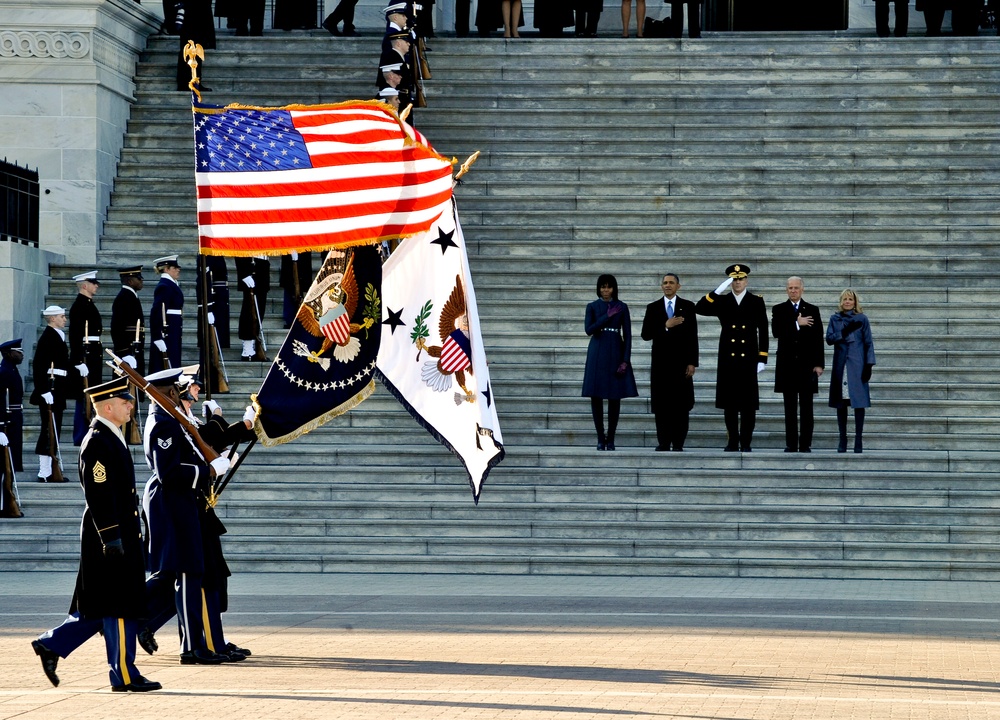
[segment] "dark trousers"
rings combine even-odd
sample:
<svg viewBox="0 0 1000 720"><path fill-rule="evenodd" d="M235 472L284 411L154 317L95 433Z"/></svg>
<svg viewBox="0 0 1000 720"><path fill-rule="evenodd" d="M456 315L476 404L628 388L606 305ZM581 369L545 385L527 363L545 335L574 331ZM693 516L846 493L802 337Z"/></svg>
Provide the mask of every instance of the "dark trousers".
<svg viewBox="0 0 1000 720"><path fill-rule="evenodd" d="M670 409L654 413L655 417L658 445L662 449L682 450L689 430L689 412L685 410Z"/></svg>
<svg viewBox="0 0 1000 720"><path fill-rule="evenodd" d="M354 24L355 8L358 0L341 0L333 11L324 21L324 27L331 26L335 26L343 22L343 31L353 31L355 28Z"/></svg>
<svg viewBox="0 0 1000 720"><path fill-rule="evenodd" d="M201 574L187 573L177 573L175 584L175 601L181 639L181 652L188 652L206 648L203 606L203 578Z"/></svg>
<svg viewBox="0 0 1000 720"><path fill-rule="evenodd" d="M889 3L893 2L895 10L895 26L894 35L897 37L905 37L907 33L908 23L908 0L875 0L876 32L879 37L888 37L890 33L888 21L889 15Z"/></svg>
<svg viewBox="0 0 1000 720"><path fill-rule="evenodd" d="M728 437L727 448L738 448L744 451L750 450L754 431L756 410L752 409L735 409L727 408L724 412L725 421Z"/></svg>
<svg viewBox="0 0 1000 720"><path fill-rule="evenodd" d="M577 35L584 35L595 36L597 32L601 11L586 10L576 9L576 20L575 31Z"/></svg>
<svg viewBox="0 0 1000 720"><path fill-rule="evenodd" d="M945 10L943 4L936 4L933 6L925 6L923 12L927 29L926 35L930 37L936 37L941 35L941 31Z"/></svg>
<svg viewBox="0 0 1000 720"><path fill-rule="evenodd" d="M240 10L229 18L236 30L235 36L262 36L263 32L265 5L265 0L240 0L235 4Z"/></svg>
<svg viewBox="0 0 1000 720"><path fill-rule="evenodd" d="M103 632L106 649L110 682L113 687L120 687L136 681L141 675L134 665L137 627L136 620L110 617L91 619L82 618L78 613L73 613L60 625L39 637L39 641L47 648L65 659L70 654L98 632Z"/></svg>
<svg viewBox="0 0 1000 720"><path fill-rule="evenodd" d="M786 439L785 444L786 448L793 450L799 449L803 450L811 448L814 424L813 405L813 393L811 388L783 393L785 430ZM801 416L801 430L799 430L799 416Z"/></svg>
<svg viewBox="0 0 1000 720"><path fill-rule="evenodd" d="M89 429L89 423L86 417L86 407L89 400L84 398L75 402L73 433L73 442L74 446L80 446Z"/></svg>
<svg viewBox="0 0 1000 720"><path fill-rule="evenodd" d="M154 633L176 615L175 588L175 576L171 573L166 574L154 571L146 581L146 599L147 615L142 625Z"/></svg>
<svg viewBox="0 0 1000 720"><path fill-rule="evenodd" d="M8 438L12 464L13 468L16 472L23 472L23 411L18 409L14 409L9 412L4 431Z"/></svg>
<svg viewBox="0 0 1000 720"><path fill-rule="evenodd" d="M455 0L455 29L457 37L468 37L470 30L470 22L471 0Z"/></svg>
<svg viewBox="0 0 1000 720"><path fill-rule="evenodd" d="M679 0L671 3L671 19L673 27L673 36L676 38L681 38L683 34L684 20L684 6L686 5L688 9L688 34L690 38L699 38L701 34L700 2L691 2L688 0Z"/></svg>

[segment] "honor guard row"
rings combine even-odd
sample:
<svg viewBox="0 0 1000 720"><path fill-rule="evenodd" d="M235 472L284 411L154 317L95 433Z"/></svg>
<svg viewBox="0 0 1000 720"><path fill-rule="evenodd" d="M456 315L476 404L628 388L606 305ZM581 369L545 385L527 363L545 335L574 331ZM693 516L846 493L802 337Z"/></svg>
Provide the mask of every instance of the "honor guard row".
<svg viewBox="0 0 1000 720"><path fill-rule="evenodd" d="M20 338L0 344L0 518L16 518L24 516L20 508L16 482L16 472L23 472L22 459L23 433L23 382L17 366L23 361L23 352Z"/></svg>
<svg viewBox="0 0 1000 720"><path fill-rule="evenodd" d="M389 104L398 111L406 106L424 106L420 89L422 61L418 44L417 16L423 6L401 0L390 4L384 10L386 25L376 78L377 93L376 98ZM412 126L413 118L412 111L407 120Z"/></svg>

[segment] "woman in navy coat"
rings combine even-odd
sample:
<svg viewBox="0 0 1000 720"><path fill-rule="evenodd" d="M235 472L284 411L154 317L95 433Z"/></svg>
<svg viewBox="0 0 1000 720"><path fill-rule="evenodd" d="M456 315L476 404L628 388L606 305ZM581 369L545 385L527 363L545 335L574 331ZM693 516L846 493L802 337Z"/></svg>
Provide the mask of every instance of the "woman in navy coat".
<svg viewBox="0 0 1000 720"><path fill-rule="evenodd" d="M846 289L841 293L838 311L831 316L826 335L826 343L834 346L833 368L831 378L829 405L837 409L839 436L838 452L847 452L847 406L854 408L855 422L855 436L854 453L863 453L862 437L866 410L871 404L869 386L872 370L876 361L869 319L862 311L860 300L854 290Z"/></svg>
<svg viewBox="0 0 1000 720"><path fill-rule="evenodd" d="M636 397L638 393L630 360L632 339L630 315L626 304L618 300L618 288L615 276L603 273L597 280L597 294L599 299L587 305L585 319L585 331L591 338L588 348L582 395L591 398L592 412L598 439L598 450L615 450L614 440L620 412L621 398ZM603 399L608 399L608 421L606 434L603 419Z"/></svg>

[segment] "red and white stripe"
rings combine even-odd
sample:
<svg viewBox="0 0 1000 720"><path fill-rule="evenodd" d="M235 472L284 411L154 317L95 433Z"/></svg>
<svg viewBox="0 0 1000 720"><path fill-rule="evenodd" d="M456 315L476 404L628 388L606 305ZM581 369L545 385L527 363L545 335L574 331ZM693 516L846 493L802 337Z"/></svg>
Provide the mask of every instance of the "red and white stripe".
<svg viewBox="0 0 1000 720"><path fill-rule="evenodd" d="M441 368L446 372L455 372L464 370L471 366L471 361L461 347L450 335L445 341L442 349L440 358Z"/></svg>
<svg viewBox="0 0 1000 720"><path fill-rule="evenodd" d="M345 311L335 319L321 326L320 329L323 335L332 341L341 344L346 343L350 336L349 323L349 318Z"/></svg>

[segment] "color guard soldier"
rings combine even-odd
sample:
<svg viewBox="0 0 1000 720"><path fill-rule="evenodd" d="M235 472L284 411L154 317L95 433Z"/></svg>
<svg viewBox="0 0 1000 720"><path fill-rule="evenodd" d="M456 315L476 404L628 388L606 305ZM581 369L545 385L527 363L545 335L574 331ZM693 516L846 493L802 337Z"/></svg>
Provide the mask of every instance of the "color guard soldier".
<svg viewBox="0 0 1000 720"><path fill-rule="evenodd" d="M53 305L45 308L42 313L47 323L37 343L32 363L32 375L35 386L29 401L39 407L41 418L41 429L35 449L39 461L38 482L66 482L66 478L58 479L53 476L53 455L58 452L63 413L65 409L69 368L69 355L64 328L66 324L66 314L63 308ZM54 434L50 429L54 425Z"/></svg>
<svg viewBox="0 0 1000 720"><path fill-rule="evenodd" d="M23 381L17 367L23 360L22 339L17 339L0 344L0 436L0 446L9 447L13 469L18 472L23 472Z"/></svg>
<svg viewBox="0 0 1000 720"><path fill-rule="evenodd" d="M766 307L762 296L748 293L746 289L750 268L742 263L726 268L727 279L697 303L696 312L701 315L718 317L721 327L719 343L716 388L716 407L724 410L728 439L725 450L750 452L759 398L757 375L767 366L769 331ZM731 284L732 294L721 295Z"/></svg>
<svg viewBox="0 0 1000 720"><path fill-rule="evenodd" d="M73 444L79 447L88 429L88 402L83 392L89 385L101 383L104 365L103 348L101 343L102 319L93 299L99 288L97 270L80 273L72 278L78 285L78 294L69 311L69 339L70 361L77 377L73 377L70 394L76 401L74 417Z"/></svg>
<svg viewBox="0 0 1000 720"><path fill-rule="evenodd" d="M207 276L206 281L209 293L209 299L208 310L214 315L210 321L215 327L220 349L229 349L231 344L230 329L230 296L228 284L228 272L225 257L217 256L204 256ZM197 284L197 296L199 304L201 303L202 283ZM198 338L202 337L200 326ZM199 310L199 320L201 315Z"/></svg>
<svg viewBox="0 0 1000 720"><path fill-rule="evenodd" d="M392 87L386 87L377 92L376 99L386 103L398 114L401 110L400 92Z"/></svg>
<svg viewBox="0 0 1000 720"><path fill-rule="evenodd" d="M312 265L312 252L297 253L293 251L290 255L282 255L279 277L279 285L283 290L283 320L285 329L289 329L295 318L304 296L312 283L314 276ZM296 291L296 275L297 277L297 294Z"/></svg>
<svg viewBox="0 0 1000 720"><path fill-rule="evenodd" d="M155 373L167 368L179 368L181 364L184 295L179 285L179 280L181 269L177 254L156 259L153 266L160 275L160 279L154 291L154 297L148 325L151 339L149 371Z"/></svg>
<svg viewBox="0 0 1000 720"><path fill-rule="evenodd" d="M244 293L239 321L238 336L242 341L242 350L241 355L244 361L268 361L262 344L263 334L261 323L265 313L267 298L270 286L270 261L264 256L236 258L236 269L239 279L238 288Z"/></svg>
<svg viewBox="0 0 1000 720"><path fill-rule="evenodd" d="M147 692L161 689L161 685L142 676L134 664L137 621L145 612L144 561L135 487L134 465L120 428L129 418L134 398L129 392L128 379L123 377L87 389L86 394L94 404L96 416L82 444L79 467L86 505L81 528L81 560L69 617L59 626L45 633L31 644L48 678L56 687L60 682L56 672L58 662L99 632L104 636L112 692Z"/></svg>
<svg viewBox="0 0 1000 720"><path fill-rule="evenodd" d="M145 316L137 293L143 289L144 280L141 265L119 270L121 289L113 302L110 328L112 343L115 354L130 364L141 375L145 375Z"/></svg>
<svg viewBox="0 0 1000 720"><path fill-rule="evenodd" d="M225 473L229 464L225 457L219 457L210 464L205 461L178 420L158 405L146 427L144 449L153 474L145 488L143 504L148 524L148 551L150 576L146 584L148 603L146 628L159 627L176 611L181 637L181 664L218 664L232 660L227 656L208 650L202 611L204 575L206 571L200 515L200 507L205 505L215 475ZM175 368L153 374L146 378L184 412L177 383L182 376L182 368ZM157 647L151 633L143 633L143 647L148 651ZM175 608L162 601L173 589Z"/></svg>

